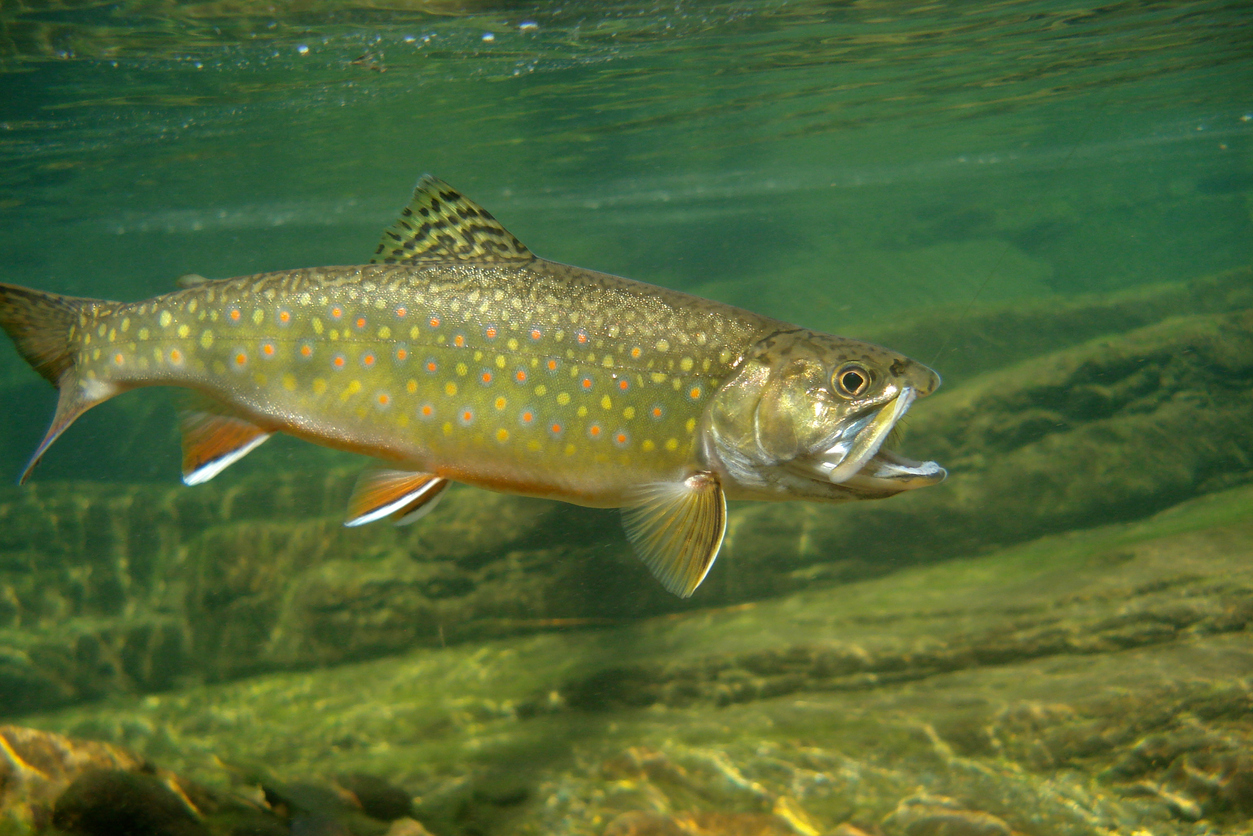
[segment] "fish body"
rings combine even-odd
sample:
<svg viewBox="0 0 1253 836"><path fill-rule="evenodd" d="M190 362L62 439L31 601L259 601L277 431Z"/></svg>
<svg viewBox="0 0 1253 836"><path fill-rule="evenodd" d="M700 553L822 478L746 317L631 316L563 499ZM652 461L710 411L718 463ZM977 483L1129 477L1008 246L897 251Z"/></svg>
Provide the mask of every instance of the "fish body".
<svg viewBox="0 0 1253 836"><path fill-rule="evenodd" d="M130 388L165 384L195 390L201 402L184 417L184 478L190 485L205 481L278 431L384 462L363 476L350 504L350 525L386 517L408 522L429 510L450 481L596 507L625 507L628 534L647 563L672 592L689 596L714 560L725 528L725 498L834 501L882 497L943 479L939 465L909 461L883 449L884 438L914 400L940 384L935 372L895 352L858 341L813 332L733 307L631 280L537 258L482 209L440 181L426 177L368 265L299 269L214 281L187 279L183 289L137 303L74 299L0 284L0 322L29 362L62 391L57 414L27 473L53 440L84 410Z"/></svg>

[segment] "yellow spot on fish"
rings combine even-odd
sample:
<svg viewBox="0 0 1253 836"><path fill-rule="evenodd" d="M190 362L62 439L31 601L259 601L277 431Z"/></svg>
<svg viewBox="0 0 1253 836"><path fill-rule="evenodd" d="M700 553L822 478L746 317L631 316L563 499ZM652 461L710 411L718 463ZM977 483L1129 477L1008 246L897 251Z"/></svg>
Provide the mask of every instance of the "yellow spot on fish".
<svg viewBox="0 0 1253 836"><path fill-rule="evenodd" d="M534 392L536 396L542 397L547 394L547 389L545 385L541 384L535 388Z"/></svg>
<svg viewBox="0 0 1253 836"><path fill-rule="evenodd" d="M159 316L159 325L163 328L169 327L172 321L172 317L169 311L162 311Z"/></svg>
<svg viewBox="0 0 1253 836"><path fill-rule="evenodd" d="M409 336L411 340L417 340L420 334L420 330L417 325L410 328Z"/></svg>
<svg viewBox="0 0 1253 836"><path fill-rule="evenodd" d="M447 396L451 397L457 395L457 386L454 382L450 381L445 384L444 390Z"/></svg>
<svg viewBox="0 0 1253 836"><path fill-rule="evenodd" d="M507 402L506 398L502 397L497 397L494 402L494 405L497 410L502 410L506 408Z"/></svg>
<svg viewBox="0 0 1253 836"><path fill-rule="evenodd" d="M588 413L588 408L584 405L580 405L577 410L577 414L579 418L585 417Z"/></svg>
<svg viewBox="0 0 1253 836"><path fill-rule="evenodd" d="M93 360L99 360L101 353L100 349L98 348L93 350L91 355Z"/></svg>
<svg viewBox="0 0 1253 836"><path fill-rule="evenodd" d="M509 338L506 344L508 348L512 351L516 351L518 348L518 342L516 338Z"/></svg>
<svg viewBox="0 0 1253 836"><path fill-rule="evenodd" d="M540 451L542 447L541 443L537 440L533 439L528 441L526 446L529 451L536 452Z"/></svg>
<svg viewBox="0 0 1253 836"><path fill-rule="evenodd" d="M282 376L282 384L285 389L289 391L294 391L297 386L295 376L289 373Z"/></svg>
<svg viewBox="0 0 1253 836"><path fill-rule="evenodd" d="M452 434L453 430L453 426L451 422L445 422L442 427L443 434L447 436Z"/></svg>
<svg viewBox="0 0 1253 836"><path fill-rule="evenodd" d="M575 445L571 444L567 444L564 450L565 456L573 456L576 451Z"/></svg>
<svg viewBox="0 0 1253 836"><path fill-rule="evenodd" d="M267 382L267 378L265 374L259 372L254 375L255 382L259 386L265 386Z"/></svg>
<svg viewBox="0 0 1253 836"><path fill-rule="evenodd" d="M665 448L670 451L675 451L678 447L678 440L675 438L669 438L665 443Z"/></svg>
<svg viewBox="0 0 1253 836"><path fill-rule="evenodd" d="M508 440L509 436L509 431L503 428L499 428L496 433L496 437L497 441L502 443Z"/></svg>
<svg viewBox="0 0 1253 836"><path fill-rule="evenodd" d="M686 431L690 433L694 431L696 426L696 418L690 418L685 422L685 427Z"/></svg>
<svg viewBox="0 0 1253 836"><path fill-rule="evenodd" d="M346 401L361 391L362 386L359 380L351 380L341 393L340 396L341 401Z"/></svg>
<svg viewBox="0 0 1253 836"><path fill-rule="evenodd" d="M100 324L98 328L98 337L104 338L107 332L108 328L106 324Z"/></svg>
<svg viewBox="0 0 1253 836"><path fill-rule="evenodd" d="M505 355L497 355L495 359L495 363L497 367L503 369L506 365L507 361Z"/></svg>
<svg viewBox="0 0 1253 836"><path fill-rule="evenodd" d="M657 372L650 373L650 378L653 383L658 384L664 383L667 379L667 375L663 373Z"/></svg>
<svg viewBox="0 0 1253 836"><path fill-rule="evenodd" d="M680 368L686 372L692 370L694 363L693 358L689 356L684 356L680 362Z"/></svg>
<svg viewBox="0 0 1253 836"><path fill-rule="evenodd" d="M323 333L324 327L323 323L320 319L314 318L311 323L315 334L320 335Z"/></svg>
<svg viewBox="0 0 1253 836"><path fill-rule="evenodd" d="M603 409L608 410L612 410L612 401L608 395L602 397L600 404Z"/></svg>
<svg viewBox="0 0 1253 836"><path fill-rule="evenodd" d="M190 313L195 313L198 308L198 301L195 299L191 299L187 306L187 311Z"/></svg>
<svg viewBox="0 0 1253 836"><path fill-rule="evenodd" d="M556 396L556 401L559 405L564 406L569 404L571 399L570 393L562 392ZM538 389L537 392L538 395Z"/></svg>
<svg viewBox="0 0 1253 836"><path fill-rule="evenodd" d="M115 342L117 338L117 333L116 329L110 329L107 339L111 342Z"/></svg>
<svg viewBox="0 0 1253 836"><path fill-rule="evenodd" d="M466 364L462 363L458 363L455 368L455 371L458 376L464 377L468 372L468 368Z"/></svg>
<svg viewBox="0 0 1253 836"><path fill-rule="evenodd" d="M417 389L417 381L411 378L406 384L406 390L411 394L415 393Z"/></svg>
<svg viewBox="0 0 1253 836"><path fill-rule="evenodd" d="M142 341L148 340L150 336L150 332L148 328L144 327L138 331L138 339Z"/></svg>
<svg viewBox="0 0 1253 836"><path fill-rule="evenodd" d="M660 339L655 343L655 347L658 352L665 352L669 350L670 346L669 342L664 339Z"/></svg>
<svg viewBox="0 0 1253 836"><path fill-rule="evenodd" d="M125 332L129 329L130 321L129 317L124 317L120 326L121 330Z"/></svg>
<svg viewBox="0 0 1253 836"><path fill-rule="evenodd" d="M641 449L645 452L650 452L654 450L655 446L654 442L650 439L645 439L641 444Z"/></svg>
<svg viewBox="0 0 1253 836"><path fill-rule="evenodd" d="M185 339L189 336L190 332L190 326L186 324L181 324L177 330L177 334L179 338Z"/></svg>
<svg viewBox="0 0 1253 836"><path fill-rule="evenodd" d="M607 368L611 368L614 364L614 358L610 355L606 355L603 359L602 363L603 367Z"/></svg>
<svg viewBox="0 0 1253 836"><path fill-rule="evenodd" d="M83 344L85 345L90 344L91 340L91 334L84 334L83 339Z"/></svg>
<svg viewBox="0 0 1253 836"><path fill-rule="evenodd" d="M199 342L204 349L209 349L213 345L214 337L211 330L206 330L202 332Z"/></svg>
<svg viewBox="0 0 1253 836"><path fill-rule="evenodd" d="M322 395L327 391L328 387L327 381L322 378L315 378L312 382L312 390L317 395Z"/></svg>
<svg viewBox="0 0 1253 836"><path fill-rule="evenodd" d="M264 309L258 308L254 310L252 318L255 325L260 325L264 322L265 316Z"/></svg>
<svg viewBox="0 0 1253 836"><path fill-rule="evenodd" d="M383 326L378 329L378 337L381 339L389 339L391 336L391 329L387 326Z"/></svg>
<svg viewBox="0 0 1253 836"><path fill-rule="evenodd" d="M635 416L635 409L631 406L627 406L623 411L623 415L624 419L629 420L633 419Z"/></svg>
<svg viewBox="0 0 1253 836"><path fill-rule="evenodd" d="M404 412L398 412L396 419L397 426L401 428L407 427L410 421L408 414Z"/></svg>

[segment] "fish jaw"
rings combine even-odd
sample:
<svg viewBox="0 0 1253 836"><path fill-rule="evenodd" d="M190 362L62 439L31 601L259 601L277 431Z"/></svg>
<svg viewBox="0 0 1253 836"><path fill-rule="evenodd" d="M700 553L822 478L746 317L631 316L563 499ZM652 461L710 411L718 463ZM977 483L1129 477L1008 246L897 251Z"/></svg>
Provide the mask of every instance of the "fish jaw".
<svg viewBox="0 0 1253 836"><path fill-rule="evenodd" d="M832 502L880 498L941 482L947 472L936 462L912 460L886 448L893 431L917 399L933 392L940 384L939 376L928 367L877 346L800 330L765 339L740 367L739 374L725 385L711 405L703 427L702 450L705 457L723 476L728 496L735 499L778 500L798 499ZM840 384L860 383L855 393Z"/></svg>

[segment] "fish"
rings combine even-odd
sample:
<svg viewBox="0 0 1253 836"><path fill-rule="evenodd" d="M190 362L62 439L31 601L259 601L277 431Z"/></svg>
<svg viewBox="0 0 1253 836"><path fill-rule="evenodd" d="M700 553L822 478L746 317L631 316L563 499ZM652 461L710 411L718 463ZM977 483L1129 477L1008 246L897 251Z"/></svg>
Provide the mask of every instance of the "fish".
<svg viewBox="0 0 1253 836"><path fill-rule="evenodd" d="M22 357L60 392L52 423L21 476L23 484L52 443L86 410L128 390L149 386L179 386L193 393L181 420L183 481L202 485L278 432L377 460L360 474L349 501L347 526L387 519L406 525L431 512L452 482L598 508L620 508L627 539L667 591L688 598L701 585L721 548L727 525L727 500L840 502L881 498L939 483L947 474L936 462L906 459L887 442L913 403L941 385L936 372L898 352L854 339L825 334L689 294L537 257L483 208L440 180L426 174L367 264L303 268L213 280L189 273L171 293L131 303L63 296L0 282L0 323Z"/></svg>

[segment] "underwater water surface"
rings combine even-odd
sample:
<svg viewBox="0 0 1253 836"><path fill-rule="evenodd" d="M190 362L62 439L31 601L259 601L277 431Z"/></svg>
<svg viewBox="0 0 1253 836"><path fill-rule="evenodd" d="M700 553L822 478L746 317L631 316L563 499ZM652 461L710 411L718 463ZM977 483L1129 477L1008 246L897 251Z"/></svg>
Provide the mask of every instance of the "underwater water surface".
<svg viewBox="0 0 1253 836"><path fill-rule="evenodd" d="M1205 834L1253 832L1253 71L1253 15L1244 3L566 2L122 2L27 2L0 7L0 281L68 294L131 301L167 292L187 272L217 278L307 266L365 263L424 171L463 190L539 256L679 289L815 329L886 344L937 369L945 384L909 411L900 449L949 468L946 482L882 502L732 504L724 552L691 600L669 596L632 555L615 514L460 487L416 526L344 528L343 508L362 460L278 438L202 487L179 482L178 397L158 388L129 393L86 414L47 454L29 485L0 488L0 724L0 832L109 832L107 809L148 810L152 833L714 834ZM5 343L0 351L0 473L16 479L51 417L56 395Z"/></svg>

